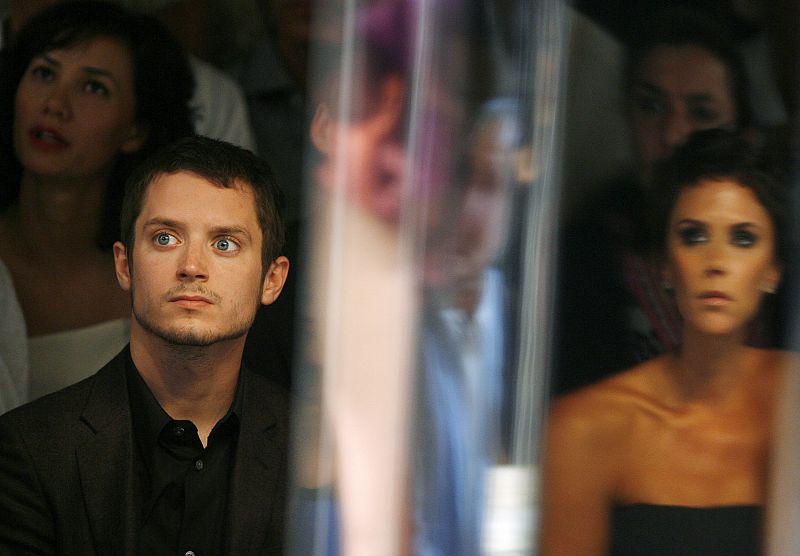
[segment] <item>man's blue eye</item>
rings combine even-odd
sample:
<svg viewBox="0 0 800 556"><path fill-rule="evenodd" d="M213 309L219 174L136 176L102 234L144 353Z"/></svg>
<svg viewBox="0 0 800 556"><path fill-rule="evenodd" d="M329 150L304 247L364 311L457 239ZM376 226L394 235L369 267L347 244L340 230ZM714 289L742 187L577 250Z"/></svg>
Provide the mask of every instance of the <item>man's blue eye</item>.
<svg viewBox="0 0 800 556"><path fill-rule="evenodd" d="M161 233L156 236L156 241L159 245L164 246L170 245L173 241L174 237L169 234L165 233Z"/></svg>
<svg viewBox="0 0 800 556"><path fill-rule="evenodd" d="M238 245L233 241L227 238L220 238L214 242L214 247L218 250L224 252L232 252L238 250Z"/></svg>

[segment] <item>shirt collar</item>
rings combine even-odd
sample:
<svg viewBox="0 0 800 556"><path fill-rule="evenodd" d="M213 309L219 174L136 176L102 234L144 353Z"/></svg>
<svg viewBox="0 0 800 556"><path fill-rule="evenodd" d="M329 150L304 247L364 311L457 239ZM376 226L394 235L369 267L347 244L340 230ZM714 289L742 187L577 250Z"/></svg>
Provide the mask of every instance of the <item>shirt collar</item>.
<svg viewBox="0 0 800 556"><path fill-rule="evenodd" d="M158 444L159 436L166 425L173 420L163 409L141 376L132 359L129 351L126 361L126 376L129 393L134 434L138 448L148 469L152 469L153 454ZM242 418L242 413L244 392L243 369L240 368L239 377L231 406L225 415L218 422L212 431L210 438L223 425L229 421L236 423L236 431Z"/></svg>

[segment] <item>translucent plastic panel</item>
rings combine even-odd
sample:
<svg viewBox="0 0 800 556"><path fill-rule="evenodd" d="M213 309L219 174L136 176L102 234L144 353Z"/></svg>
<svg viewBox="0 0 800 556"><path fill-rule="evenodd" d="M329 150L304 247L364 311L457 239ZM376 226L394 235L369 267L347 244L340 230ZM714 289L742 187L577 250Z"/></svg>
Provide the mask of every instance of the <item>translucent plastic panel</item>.
<svg viewBox="0 0 800 556"><path fill-rule="evenodd" d="M552 265L558 177L555 171L563 31L561 5L553 1L466 2L458 0L326 1L317 4L308 175L307 283L293 465L295 480L290 517L291 551L297 554L527 554L534 551L537 451L548 369Z"/></svg>

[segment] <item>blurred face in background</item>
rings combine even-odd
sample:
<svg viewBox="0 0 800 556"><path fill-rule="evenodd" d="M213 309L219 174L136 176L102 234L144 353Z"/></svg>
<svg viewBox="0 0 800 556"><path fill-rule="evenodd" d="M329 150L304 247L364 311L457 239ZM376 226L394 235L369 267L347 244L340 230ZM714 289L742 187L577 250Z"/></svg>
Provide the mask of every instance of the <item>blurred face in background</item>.
<svg viewBox="0 0 800 556"><path fill-rule="evenodd" d="M780 277L780 269L775 257L776 247L775 228L769 213L751 189L729 179L703 180L695 185L685 188L678 198L671 215L666 242L668 262L665 278L674 286L677 304L686 326L704 334L743 334L747 325L757 312L765 292L774 291Z"/></svg>
<svg viewBox="0 0 800 556"><path fill-rule="evenodd" d="M426 263L426 285L436 287L446 286L458 289L479 290L485 270L499 259L508 236L508 224L511 217L511 198L515 167L517 123L508 113L494 114L479 122L469 140L461 182L455 185L443 209L443 216L438 222L438 226L428 243L428 255Z"/></svg>
<svg viewBox="0 0 800 556"><path fill-rule="evenodd" d="M135 120L136 105L131 57L127 47L117 40L107 37L98 37L71 47L49 51L33 58L18 86L15 98L14 139L15 152L26 172L44 176L89 179L102 178L110 173L119 154L133 152L140 148L144 139Z"/></svg>
<svg viewBox="0 0 800 556"><path fill-rule="evenodd" d="M323 156L317 170L317 181L328 192L346 190L348 197L361 207L381 220L396 224L399 218L400 204L407 155L404 142L406 89L404 81L398 76L388 76L377 89L376 97L370 103L372 109L361 115L346 118L336 113L336 108L325 102L318 107L312 123L312 141Z"/></svg>
<svg viewBox="0 0 800 556"><path fill-rule="evenodd" d="M737 110L733 94L731 77L725 64L711 52L699 46L689 45L680 46L662 45L654 48L643 58L634 76L629 101L629 111L634 151L637 155L641 177L646 181L651 178L654 164L670 155L675 148L683 143L693 131L712 128L735 126Z"/></svg>
<svg viewBox="0 0 800 556"><path fill-rule="evenodd" d="M507 122L495 121L480 127L468 154L469 170L466 182L466 190L457 217L453 251L455 258L451 271L457 280L469 280L479 277L483 270L496 260L505 241L510 209L510 183L513 166L513 152L501 135L509 131L503 128Z"/></svg>

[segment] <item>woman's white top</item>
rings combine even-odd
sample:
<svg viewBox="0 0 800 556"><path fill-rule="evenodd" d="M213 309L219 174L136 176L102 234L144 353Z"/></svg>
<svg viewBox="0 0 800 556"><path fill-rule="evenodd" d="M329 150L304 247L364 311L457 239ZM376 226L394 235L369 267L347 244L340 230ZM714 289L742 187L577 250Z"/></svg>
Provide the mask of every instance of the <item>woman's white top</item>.
<svg viewBox="0 0 800 556"><path fill-rule="evenodd" d="M81 328L57 332L28 338L30 365L30 399L32 400L75 383L93 374L120 352L129 341L130 319L116 319Z"/></svg>
<svg viewBox="0 0 800 556"><path fill-rule="evenodd" d="M28 400L28 351L25 322L15 291L11 276L4 264L0 260L0 414L20 405Z"/></svg>

